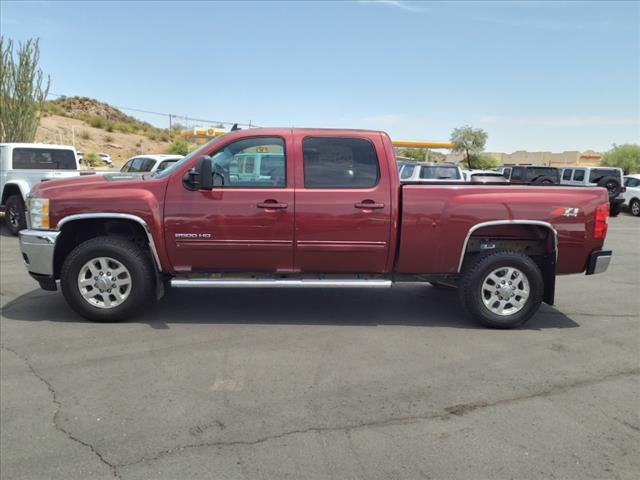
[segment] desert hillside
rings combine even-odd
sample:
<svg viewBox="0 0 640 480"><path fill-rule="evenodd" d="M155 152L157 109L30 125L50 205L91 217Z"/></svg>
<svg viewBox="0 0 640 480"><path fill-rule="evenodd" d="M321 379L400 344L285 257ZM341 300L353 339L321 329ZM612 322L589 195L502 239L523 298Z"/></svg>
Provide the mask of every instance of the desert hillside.
<svg viewBox="0 0 640 480"><path fill-rule="evenodd" d="M115 169L119 169L129 157L143 153L166 153L171 143L176 137L177 132L171 132L167 129L160 129L136 119L105 103L86 98L63 98L47 102L36 135L36 142L49 143L75 144L76 149L83 152L108 153L113 159Z"/></svg>

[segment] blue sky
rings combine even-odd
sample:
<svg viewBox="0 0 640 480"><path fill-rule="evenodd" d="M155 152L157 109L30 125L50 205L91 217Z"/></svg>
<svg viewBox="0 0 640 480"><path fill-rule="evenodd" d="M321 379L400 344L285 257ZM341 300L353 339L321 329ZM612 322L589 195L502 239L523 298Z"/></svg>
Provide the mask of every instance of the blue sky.
<svg viewBox="0 0 640 480"><path fill-rule="evenodd" d="M3 0L0 4L1 33L17 41L36 36L41 38L41 66L52 78L51 92L92 97L114 104L201 118L254 123L263 126L306 126L386 129L394 138L448 140L452 128L466 124L485 129L489 135L487 151L608 149L612 143L640 142L640 2L611 2L427 3L403 1L305 2L103 2L14 2ZM168 126L165 118L134 114L159 126Z"/></svg>

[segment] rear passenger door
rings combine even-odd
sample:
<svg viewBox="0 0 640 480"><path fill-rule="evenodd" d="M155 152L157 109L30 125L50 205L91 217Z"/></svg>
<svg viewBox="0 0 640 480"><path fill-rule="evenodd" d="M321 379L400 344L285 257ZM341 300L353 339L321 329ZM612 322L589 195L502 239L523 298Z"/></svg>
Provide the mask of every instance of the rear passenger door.
<svg viewBox="0 0 640 480"><path fill-rule="evenodd" d="M319 134L315 131L294 130L294 143L297 157L295 198L296 204L294 265L297 271L306 272L378 273L385 271L390 240L391 220L391 197L389 172L386 166L389 159L378 157L385 154L381 136L365 137L325 134Z"/></svg>

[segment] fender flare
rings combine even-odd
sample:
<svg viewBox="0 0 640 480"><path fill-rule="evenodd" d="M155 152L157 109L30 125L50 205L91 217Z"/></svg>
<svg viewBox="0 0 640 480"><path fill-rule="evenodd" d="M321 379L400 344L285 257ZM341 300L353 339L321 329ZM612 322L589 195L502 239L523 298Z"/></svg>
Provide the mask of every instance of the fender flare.
<svg viewBox="0 0 640 480"><path fill-rule="evenodd" d="M3 201L3 205L6 200L5 195L5 191L6 193L8 187L14 186L18 188L21 194L23 202L27 203L26 202L26 198L30 191L30 186L28 182L23 180L11 180L6 182L3 188L2 195Z"/></svg>
<svg viewBox="0 0 640 480"><path fill-rule="evenodd" d="M56 228L58 231L67 223L80 220L93 219L116 219L134 221L142 226L147 236L152 255L158 271L161 272L162 268L157 250L151 230L146 222L142 218L132 214L114 213L106 213L97 213L75 214L64 217L58 221Z"/></svg>

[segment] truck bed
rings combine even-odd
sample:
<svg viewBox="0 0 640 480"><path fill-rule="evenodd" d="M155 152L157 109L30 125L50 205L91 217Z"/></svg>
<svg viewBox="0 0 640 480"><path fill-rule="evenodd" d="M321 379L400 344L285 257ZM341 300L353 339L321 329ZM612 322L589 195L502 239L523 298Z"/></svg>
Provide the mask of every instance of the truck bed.
<svg viewBox="0 0 640 480"><path fill-rule="evenodd" d="M609 198L603 188L580 188L545 186L451 184L401 184L400 241L395 269L399 273L415 274L424 273L458 273L461 266L461 259L469 237L488 235L508 238L513 230L513 225L522 222L522 229L539 222L540 227L552 228L557 232L558 256L557 273L579 273L586 268L585 261L589 253L601 247L602 241L592 237L595 209ZM509 234L501 231L501 225L511 225Z"/></svg>

